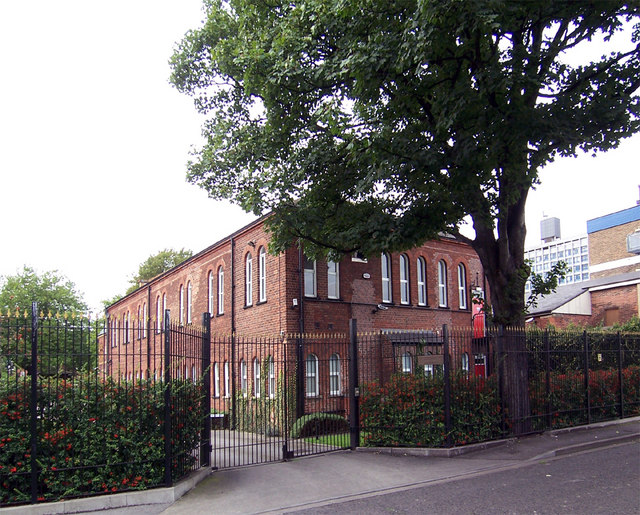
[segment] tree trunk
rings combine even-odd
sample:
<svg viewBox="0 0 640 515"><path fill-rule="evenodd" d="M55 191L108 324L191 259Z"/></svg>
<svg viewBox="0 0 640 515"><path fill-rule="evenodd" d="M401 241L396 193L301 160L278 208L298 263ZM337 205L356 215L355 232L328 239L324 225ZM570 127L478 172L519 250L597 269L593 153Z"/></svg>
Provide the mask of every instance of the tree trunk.
<svg viewBox="0 0 640 515"><path fill-rule="evenodd" d="M500 334L498 345L498 367L500 390L509 430L514 434L530 433L529 369L529 359L524 328L524 285L527 279L527 268L524 261L524 242L526 234L524 219L524 207L527 195L528 188L520 192L520 198L502 211L497 225L498 233L497 239L492 225L474 217L476 237L472 243L481 260L490 289L491 320L496 325L507 326Z"/></svg>

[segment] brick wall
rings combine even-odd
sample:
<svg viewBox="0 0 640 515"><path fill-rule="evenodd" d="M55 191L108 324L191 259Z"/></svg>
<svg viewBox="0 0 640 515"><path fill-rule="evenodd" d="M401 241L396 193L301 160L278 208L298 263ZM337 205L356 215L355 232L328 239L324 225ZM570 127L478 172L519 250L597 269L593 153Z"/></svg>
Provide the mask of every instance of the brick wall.
<svg viewBox="0 0 640 515"><path fill-rule="evenodd" d="M640 228L640 221L634 221L628 223L595 232L588 235L589 243L589 253L590 267L607 262L614 261L626 258L634 257L635 255L627 252L626 247L626 241L627 235ZM636 270L640 266L637 264L625 267L590 273L592 278L604 277Z"/></svg>

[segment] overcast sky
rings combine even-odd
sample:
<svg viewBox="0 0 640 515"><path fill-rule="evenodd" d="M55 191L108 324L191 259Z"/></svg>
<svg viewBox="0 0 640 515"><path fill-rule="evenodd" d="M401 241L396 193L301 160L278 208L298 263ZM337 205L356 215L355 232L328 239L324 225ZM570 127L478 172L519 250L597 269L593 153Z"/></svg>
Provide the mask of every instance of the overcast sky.
<svg viewBox="0 0 640 515"><path fill-rule="evenodd" d="M57 269L74 282L92 308L100 308L101 301L123 292L142 261L163 248L190 248L196 253L254 219L231 205L212 201L197 187L185 183L185 168L191 146L199 143L201 122L190 99L168 85L170 55L174 45L188 29L198 27L203 17L200 0L113 0L109 2L82 0L0 1L0 48L2 65L0 91L0 275L12 275L28 264L40 272ZM604 156L560 160L541 172L542 184L530 194L527 207L528 246L539 241L539 222L543 214L560 217L563 237L586 232L586 220L635 205L639 197L640 137L636 136Z"/></svg>

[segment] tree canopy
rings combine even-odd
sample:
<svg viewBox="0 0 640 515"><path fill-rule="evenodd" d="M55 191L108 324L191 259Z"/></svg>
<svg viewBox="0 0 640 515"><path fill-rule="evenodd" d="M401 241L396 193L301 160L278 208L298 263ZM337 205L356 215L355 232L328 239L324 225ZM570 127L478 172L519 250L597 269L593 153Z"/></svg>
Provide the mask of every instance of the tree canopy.
<svg viewBox="0 0 640 515"><path fill-rule="evenodd" d="M130 285L126 293L130 293L140 287L142 283L148 281L172 268L190 258L194 254L191 250L183 248L179 250L171 249L165 249L151 255L143 262L139 266L138 272L130 279Z"/></svg>
<svg viewBox="0 0 640 515"><path fill-rule="evenodd" d="M86 310L87 306L81 295L77 290L75 284L57 271L46 271L38 274L32 267L24 266L23 270L14 275L0 277L0 314L6 314L8 310L13 314L17 309L22 313L26 310L30 312L32 301L38 301L38 311L46 315L51 314L70 312L82 312Z"/></svg>
<svg viewBox="0 0 640 515"><path fill-rule="evenodd" d="M197 109L209 117L203 128L207 140L188 165L188 180L206 189L213 198L231 199L256 215L271 210L272 250L279 251L301 238L308 253L362 251L364 255L409 248L446 231L471 244L478 253L488 279L496 322L521 322L526 277L524 208L528 192L537 182L539 168L561 156L574 156L579 150L595 153L615 148L622 139L638 131L640 68L639 5L634 2L610 0L528 2L508 0L316 0L255 2L250 0L205 1L206 19L202 27L188 32L173 53L171 82L181 91L193 95ZM589 44L600 37L609 47L603 55L589 52ZM469 216L476 235L471 239L460 234L459 226Z"/></svg>

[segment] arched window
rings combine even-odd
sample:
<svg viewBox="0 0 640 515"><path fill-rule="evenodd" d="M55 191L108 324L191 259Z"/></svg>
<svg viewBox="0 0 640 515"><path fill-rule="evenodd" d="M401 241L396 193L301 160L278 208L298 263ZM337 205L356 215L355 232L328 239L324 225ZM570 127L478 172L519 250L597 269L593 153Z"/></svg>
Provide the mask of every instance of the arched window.
<svg viewBox="0 0 640 515"><path fill-rule="evenodd" d="M439 307L448 307L447 290L447 270L445 260L438 261L438 291Z"/></svg>
<svg viewBox="0 0 640 515"><path fill-rule="evenodd" d="M220 377L219 364L215 361L213 368L213 396L217 398L218 397L220 396Z"/></svg>
<svg viewBox="0 0 640 515"><path fill-rule="evenodd" d="M141 307L139 304L137 308L136 327L137 325L136 332L136 338L141 340L142 336L142 316Z"/></svg>
<svg viewBox="0 0 640 515"><path fill-rule="evenodd" d="M223 368L224 380L224 397L227 398L230 396L230 389L229 387L230 383L229 364L228 362L224 362Z"/></svg>
<svg viewBox="0 0 640 515"><path fill-rule="evenodd" d="M253 363L253 385L254 393L253 391L255 397L260 397L261 391L260 378L261 380L260 365L260 361L256 358L254 358Z"/></svg>
<svg viewBox="0 0 640 515"><path fill-rule="evenodd" d="M419 257L417 261L417 278L418 300L418 305L423 306L427 306L427 299L426 276L426 265L425 261L423 257Z"/></svg>
<svg viewBox="0 0 640 515"><path fill-rule="evenodd" d="M317 293L316 284L316 260L311 260L304 255L303 267L304 273L304 295L308 297L316 297Z"/></svg>
<svg viewBox="0 0 640 515"><path fill-rule="evenodd" d="M266 251L264 247L260 247L259 252L259 302L264 302L267 300L266 291Z"/></svg>
<svg viewBox="0 0 640 515"><path fill-rule="evenodd" d="M224 270L221 265L218 269L218 314L224 314Z"/></svg>
<svg viewBox="0 0 640 515"><path fill-rule="evenodd" d="M158 295L156 299L156 333L160 333L161 331L162 309L162 305L160 299L160 295Z"/></svg>
<svg viewBox="0 0 640 515"><path fill-rule="evenodd" d="M400 300L401 304L410 304L409 287L409 262L408 258L405 254L401 254L399 259L400 271Z"/></svg>
<svg viewBox="0 0 640 515"><path fill-rule="evenodd" d="M392 301L391 274L391 260L389 254L385 253L382 253L381 258L382 286L382 302L389 303Z"/></svg>
<svg viewBox="0 0 640 515"><path fill-rule="evenodd" d="M461 365L462 371L466 374L468 374L469 370L469 356L467 353L463 353L461 359Z"/></svg>
<svg viewBox="0 0 640 515"><path fill-rule="evenodd" d="M147 337L147 332L148 314L148 310L146 302L144 303L143 304L143 309L142 330L142 337L145 338Z"/></svg>
<svg viewBox="0 0 640 515"><path fill-rule="evenodd" d="M339 263L332 261L327 261L327 294L328 298L333 299L338 299L340 295L339 290Z"/></svg>
<svg viewBox="0 0 640 515"><path fill-rule="evenodd" d="M466 275L466 271L465 267L462 263L457 266L458 284L459 306L460 309L467 309L467 296Z"/></svg>
<svg viewBox="0 0 640 515"><path fill-rule="evenodd" d="M306 392L307 397L318 397L318 357L314 354L309 354L306 359L305 366Z"/></svg>
<svg viewBox="0 0 640 515"><path fill-rule="evenodd" d="M128 344L130 340L130 320L131 318L129 310L126 315L125 324L125 339L123 343Z"/></svg>
<svg viewBox="0 0 640 515"><path fill-rule="evenodd" d="M252 306L252 274L253 272L252 257L250 253L247 253L245 260L245 306Z"/></svg>
<svg viewBox="0 0 640 515"><path fill-rule="evenodd" d="M339 355L336 353L330 356L329 363L329 377L330 395L341 395L340 363Z"/></svg>
<svg viewBox="0 0 640 515"><path fill-rule="evenodd" d="M240 363L241 386L241 392L244 397L248 396L247 395L247 365L244 359L242 359Z"/></svg>
<svg viewBox="0 0 640 515"><path fill-rule="evenodd" d="M180 284L179 293L179 322L182 326L184 323L184 286Z"/></svg>
<svg viewBox="0 0 640 515"><path fill-rule="evenodd" d="M165 326L164 325L164 319L167 308L166 295L166 293L163 293L162 300L162 315L160 321L161 327Z"/></svg>
<svg viewBox="0 0 640 515"><path fill-rule="evenodd" d="M268 360L268 394L269 398L274 398L276 389L275 371L275 367L273 357L269 355Z"/></svg>
<svg viewBox="0 0 640 515"><path fill-rule="evenodd" d="M187 324L191 324L192 322L192 285L190 281L187 284Z"/></svg>
<svg viewBox="0 0 640 515"><path fill-rule="evenodd" d="M207 309L208 313L213 314L214 312L214 278L213 271L208 271L207 288L208 295L207 298L208 299L207 304Z"/></svg>
<svg viewBox="0 0 640 515"><path fill-rule="evenodd" d="M411 373L413 369L413 360L411 354L408 352L406 352L402 354L401 361L402 372L405 373Z"/></svg>

